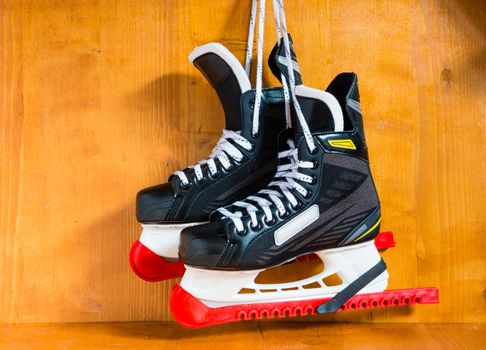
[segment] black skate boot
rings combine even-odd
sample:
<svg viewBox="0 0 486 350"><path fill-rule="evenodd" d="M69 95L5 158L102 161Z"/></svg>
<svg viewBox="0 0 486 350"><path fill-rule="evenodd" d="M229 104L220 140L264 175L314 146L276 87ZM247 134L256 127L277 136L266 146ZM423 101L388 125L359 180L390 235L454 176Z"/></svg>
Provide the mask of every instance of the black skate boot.
<svg viewBox="0 0 486 350"><path fill-rule="evenodd" d="M226 125L221 138L209 157L205 160L171 175L169 182L142 190L137 194L137 219L142 224L143 230L140 238L132 247L130 258L132 268L139 277L148 281L156 281L181 276L185 267L178 261L179 235L182 229L208 221L209 214L214 210L256 192L268 184L275 174L278 165L277 154L277 146L278 134L286 127L284 95L281 88L262 89L260 113L254 114L255 90L251 90L250 81L239 61L221 44L211 43L195 49L189 58L207 79L218 95L225 113Z"/></svg>

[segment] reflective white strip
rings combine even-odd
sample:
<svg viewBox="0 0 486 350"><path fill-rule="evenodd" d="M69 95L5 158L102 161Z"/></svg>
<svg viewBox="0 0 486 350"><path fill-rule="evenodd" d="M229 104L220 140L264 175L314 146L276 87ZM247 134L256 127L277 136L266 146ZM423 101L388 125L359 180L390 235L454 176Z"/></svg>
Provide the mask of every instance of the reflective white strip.
<svg viewBox="0 0 486 350"><path fill-rule="evenodd" d="M274 235L275 243L278 247L293 237L315 221L319 218L319 208L317 204L315 204L301 213L281 227L275 231Z"/></svg>
<svg viewBox="0 0 486 350"><path fill-rule="evenodd" d="M347 105L354 110L359 113L362 114L360 103L360 102L354 100L349 98L347 98Z"/></svg>

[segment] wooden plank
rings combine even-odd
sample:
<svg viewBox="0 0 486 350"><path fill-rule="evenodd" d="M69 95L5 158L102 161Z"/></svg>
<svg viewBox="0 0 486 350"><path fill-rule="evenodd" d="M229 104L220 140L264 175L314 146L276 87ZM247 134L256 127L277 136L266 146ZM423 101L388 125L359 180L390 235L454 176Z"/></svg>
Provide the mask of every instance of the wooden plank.
<svg viewBox="0 0 486 350"><path fill-rule="evenodd" d="M348 349L361 349L365 348L386 349L484 349L486 342L485 334L486 328L484 324L343 324L322 324L316 323L308 324L300 323L251 322L203 329L192 330L179 327L172 323L101 323L79 324L21 325L0 325L0 345L4 350L71 349L159 349L164 348L193 349L196 343L198 349L213 349L215 344L233 349L243 349L296 348L315 349L319 348Z"/></svg>
<svg viewBox="0 0 486 350"><path fill-rule="evenodd" d="M167 298L174 281L155 284L143 283L130 272L127 256L131 244L141 232L134 216L134 197L139 189L165 180L172 172L207 156L223 127L222 112L214 92L186 59L193 47L211 41L220 41L243 60L250 1L101 1L4 0L0 2L0 64L1 68L0 163L0 322L66 322L152 320L170 320ZM288 26L293 36L306 85L322 88L339 72L352 70L358 72L371 162L383 206L383 229L395 231L398 246L384 254L391 274L390 287L438 286L441 290L441 305L328 316L324 320L379 322L485 322L486 242L486 205L482 197L486 190L486 15L482 1L403 0L388 2L361 0L352 2L308 0L304 6L299 1L287 0ZM266 30L267 55L275 36L269 6ZM277 84L265 67L266 85Z"/></svg>

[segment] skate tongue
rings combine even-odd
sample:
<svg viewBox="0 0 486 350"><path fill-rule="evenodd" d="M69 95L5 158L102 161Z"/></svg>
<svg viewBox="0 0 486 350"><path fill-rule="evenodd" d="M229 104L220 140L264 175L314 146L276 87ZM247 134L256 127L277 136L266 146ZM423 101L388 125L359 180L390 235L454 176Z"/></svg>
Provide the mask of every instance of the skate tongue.
<svg viewBox="0 0 486 350"><path fill-rule="evenodd" d="M282 83L282 74L285 78L287 82L289 78L287 66L287 61L285 53L285 47L283 43L281 38L275 45L272 50L269 57L268 62L270 68L274 76ZM294 77L296 86L303 84L302 78L298 64L296 55L292 39L289 33L290 51L293 63Z"/></svg>
<svg viewBox="0 0 486 350"><path fill-rule="evenodd" d="M236 131L241 130L242 126L242 115L240 105L240 98L243 93L251 89L251 85L248 77L240 62L228 49L221 44L217 43L209 43L199 47L196 47L189 56L189 59L195 66L206 78L211 85L216 91L223 107L225 113L226 125L226 129Z"/></svg>

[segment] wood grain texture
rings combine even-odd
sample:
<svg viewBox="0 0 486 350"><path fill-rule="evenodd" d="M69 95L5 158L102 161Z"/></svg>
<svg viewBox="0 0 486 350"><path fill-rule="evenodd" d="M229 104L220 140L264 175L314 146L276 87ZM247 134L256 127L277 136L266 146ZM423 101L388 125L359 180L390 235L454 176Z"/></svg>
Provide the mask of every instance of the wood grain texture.
<svg viewBox="0 0 486 350"><path fill-rule="evenodd" d="M237 350L242 349L319 349L326 348L351 350L356 349L431 349L484 349L486 345L486 325L482 324L355 324L289 323L285 324L272 322L248 322L235 325L228 325L196 330L185 329L172 323L116 323L13 325L0 325L0 347L5 350L22 350L93 349L163 349L167 348L184 349L194 349L197 343L197 349L214 349L216 344L221 348L225 347Z"/></svg>
<svg viewBox="0 0 486 350"><path fill-rule="evenodd" d="M215 94L186 57L196 45L219 40L243 60L250 1L209 1L1 0L0 5L0 65L1 69L0 112L0 323L170 320L167 297L174 281L155 284L143 283L131 273L128 263L128 250L141 231L134 215L135 192L144 187L164 181L173 171L206 157L219 136L223 124L222 111ZM322 320L377 322L486 322L486 243L486 9L482 0L318 1L287 0L287 15L306 85L323 89L338 72L351 70L358 73L372 168L382 202L382 229L395 231L398 246L384 254L391 275L390 287L438 286L442 292L440 305L350 313L318 318ZM269 6L266 38L268 54L275 35ZM277 84L266 67L265 84Z"/></svg>

